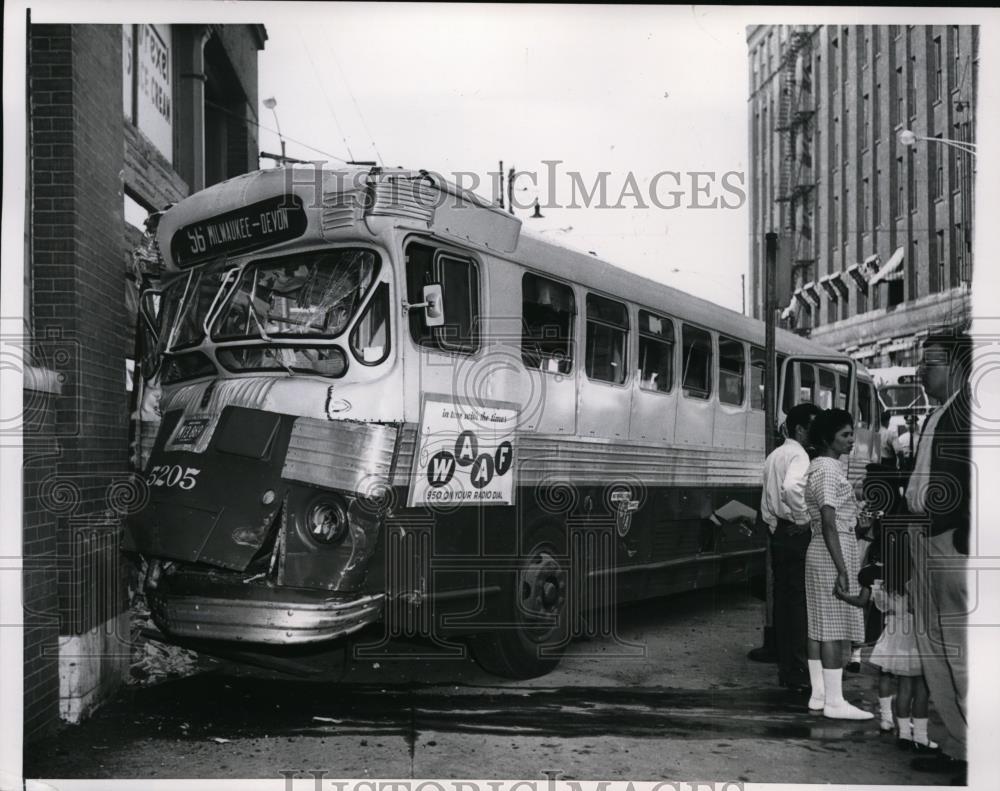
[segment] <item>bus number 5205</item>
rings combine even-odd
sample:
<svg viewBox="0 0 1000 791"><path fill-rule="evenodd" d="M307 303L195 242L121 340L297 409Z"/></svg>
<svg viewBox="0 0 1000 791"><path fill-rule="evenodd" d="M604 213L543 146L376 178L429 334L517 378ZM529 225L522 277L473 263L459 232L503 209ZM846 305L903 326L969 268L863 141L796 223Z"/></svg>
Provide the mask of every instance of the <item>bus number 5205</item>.
<svg viewBox="0 0 1000 791"><path fill-rule="evenodd" d="M156 465L149 471L148 482L150 486L178 486L182 489L189 490L195 487L200 469L191 467L183 468L179 465Z"/></svg>

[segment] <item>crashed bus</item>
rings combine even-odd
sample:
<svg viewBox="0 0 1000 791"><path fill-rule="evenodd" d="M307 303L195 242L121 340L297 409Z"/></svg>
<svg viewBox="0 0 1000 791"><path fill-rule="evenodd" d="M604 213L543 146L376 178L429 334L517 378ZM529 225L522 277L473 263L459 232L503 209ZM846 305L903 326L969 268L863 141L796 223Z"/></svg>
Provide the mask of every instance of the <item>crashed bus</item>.
<svg viewBox="0 0 1000 791"><path fill-rule="evenodd" d="M163 214L156 233L165 277L141 299L147 360L142 373L159 398L159 423L144 467L149 499L129 520L125 549L146 568L143 588L162 638L209 652L277 652L374 635L373 641L410 633L470 650L488 672L519 679L551 670L574 635L595 628L595 614L651 597L750 579L763 571L764 545L754 529L764 454L764 324L529 234L515 216L425 171L347 167L341 170L276 168L236 177L186 198ZM796 335L778 331L780 411L804 399L846 407L857 416L857 442L849 466L855 479L877 454L878 401L870 379L852 360Z"/></svg>

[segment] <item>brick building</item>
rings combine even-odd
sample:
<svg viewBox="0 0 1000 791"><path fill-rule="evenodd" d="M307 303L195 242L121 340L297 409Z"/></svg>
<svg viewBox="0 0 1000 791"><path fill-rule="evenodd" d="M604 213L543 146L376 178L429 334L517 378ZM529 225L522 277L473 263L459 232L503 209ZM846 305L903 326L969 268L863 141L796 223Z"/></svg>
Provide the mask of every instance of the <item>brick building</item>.
<svg viewBox="0 0 1000 791"><path fill-rule="evenodd" d="M27 56L27 155L25 312L32 365L24 371L24 734L26 742L48 733L60 718L77 722L121 683L128 670L129 642L126 572L117 550L124 517L144 496L129 464L129 398L127 369L134 345L134 282L130 283L131 252L141 237L144 216L196 190L257 167L257 57L267 38L262 25L46 25L29 25Z"/></svg>
<svg viewBox="0 0 1000 791"><path fill-rule="evenodd" d="M763 317L764 234L779 233L778 288L782 325L851 354L869 367L914 364L921 336L931 325L969 321L973 247L974 153L978 67L978 27L893 25L889 26L756 26L748 29L751 244L750 286L753 316Z"/></svg>

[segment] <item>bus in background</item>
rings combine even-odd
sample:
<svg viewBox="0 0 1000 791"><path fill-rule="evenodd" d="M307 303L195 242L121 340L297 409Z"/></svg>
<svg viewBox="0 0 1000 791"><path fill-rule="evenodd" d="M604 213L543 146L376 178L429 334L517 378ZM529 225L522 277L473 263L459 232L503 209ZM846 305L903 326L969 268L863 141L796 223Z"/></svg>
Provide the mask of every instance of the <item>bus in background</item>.
<svg viewBox="0 0 1000 791"><path fill-rule="evenodd" d="M912 415L918 428L922 425L924 420L938 405L928 396L919 380L916 368L912 366L897 366L884 368L868 369L876 385L882 412L890 414L890 428L903 435L907 429L907 417Z"/></svg>

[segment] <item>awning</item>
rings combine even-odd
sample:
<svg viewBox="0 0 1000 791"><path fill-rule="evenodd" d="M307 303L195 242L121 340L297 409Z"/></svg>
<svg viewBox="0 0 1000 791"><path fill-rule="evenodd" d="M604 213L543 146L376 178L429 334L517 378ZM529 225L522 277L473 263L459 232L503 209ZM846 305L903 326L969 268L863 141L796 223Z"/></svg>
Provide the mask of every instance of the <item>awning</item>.
<svg viewBox="0 0 1000 791"><path fill-rule="evenodd" d="M820 278L820 284L831 300L835 302L839 300L839 292L833 283L833 279L837 276L839 280L839 275L832 275L828 274Z"/></svg>
<svg viewBox="0 0 1000 791"><path fill-rule="evenodd" d="M904 247L898 247L890 258L869 280L869 285L875 285L887 279L902 266L904 255Z"/></svg>
<svg viewBox="0 0 1000 791"><path fill-rule="evenodd" d="M788 305L783 310L780 315L781 319L787 321L795 315L797 306L797 301L794 295L793 295Z"/></svg>

